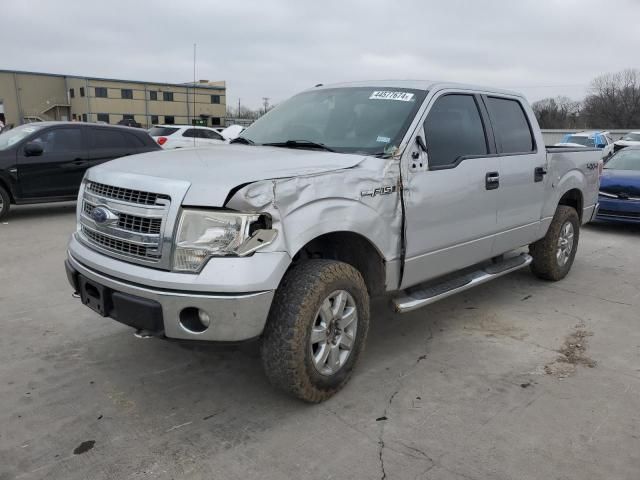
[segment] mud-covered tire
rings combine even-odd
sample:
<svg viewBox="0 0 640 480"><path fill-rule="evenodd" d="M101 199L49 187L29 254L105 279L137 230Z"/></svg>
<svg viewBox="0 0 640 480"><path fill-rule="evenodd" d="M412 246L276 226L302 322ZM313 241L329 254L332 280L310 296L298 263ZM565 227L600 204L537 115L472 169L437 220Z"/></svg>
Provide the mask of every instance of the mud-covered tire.
<svg viewBox="0 0 640 480"><path fill-rule="evenodd" d="M4 187L0 186L0 220L4 219L8 214L10 207L10 197L8 193Z"/></svg>
<svg viewBox="0 0 640 480"><path fill-rule="evenodd" d="M557 209L545 237L530 245L529 252L533 259L530 267L532 272L538 277L545 280L556 281L563 279L569 272L573 263L576 253L579 241L580 227L580 219L575 209L569 206L560 205ZM559 253L561 238L563 238L568 223L573 233L573 240L571 250L569 254L565 256L566 260L563 264L559 257Z"/></svg>
<svg viewBox="0 0 640 480"><path fill-rule="evenodd" d="M339 261L318 259L303 261L290 269L283 279L275 295L263 336L261 348L262 363L267 376L273 385L302 400L312 403L324 401L340 390L348 381L364 347L369 325L369 297L365 283L360 273L350 265ZM345 291L350 295L356 309L357 326L350 352L343 365L333 375L321 374L315 364L311 343L311 333L318 319L323 302L336 291Z"/></svg>

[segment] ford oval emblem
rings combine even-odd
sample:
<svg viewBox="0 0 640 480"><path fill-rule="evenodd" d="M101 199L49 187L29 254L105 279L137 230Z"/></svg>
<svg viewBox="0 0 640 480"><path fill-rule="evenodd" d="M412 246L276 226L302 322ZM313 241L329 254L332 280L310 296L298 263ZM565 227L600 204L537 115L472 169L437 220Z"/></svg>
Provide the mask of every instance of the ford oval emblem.
<svg viewBox="0 0 640 480"><path fill-rule="evenodd" d="M104 207L95 207L91 213L91 217L97 225L98 224L102 225L116 221L119 217L108 209Z"/></svg>

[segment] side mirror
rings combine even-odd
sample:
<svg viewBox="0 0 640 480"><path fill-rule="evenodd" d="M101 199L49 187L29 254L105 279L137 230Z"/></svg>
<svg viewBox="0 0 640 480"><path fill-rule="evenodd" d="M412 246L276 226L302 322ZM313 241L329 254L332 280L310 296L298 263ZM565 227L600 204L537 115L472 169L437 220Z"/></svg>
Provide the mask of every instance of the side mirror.
<svg viewBox="0 0 640 480"><path fill-rule="evenodd" d="M39 156L43 154L43 148L41 144L36 142L30 142L25 145L24 150L25 156L29 157L32 156Z"/></svg>
<svg viewBox="0 0 640 480"><path fill-rule="evenodd" d="M423 152L427 153L427 147L425 143L423 138L419 135L416 138L416 142L420 148Z"/></svg>
<svg viewBox="0 0 640 480"><path fill-rule="evenodd" d="M596 148L601 149L607 148L606 147L607 145L603 143L598 143L600 144L596 144Z"/></svg>

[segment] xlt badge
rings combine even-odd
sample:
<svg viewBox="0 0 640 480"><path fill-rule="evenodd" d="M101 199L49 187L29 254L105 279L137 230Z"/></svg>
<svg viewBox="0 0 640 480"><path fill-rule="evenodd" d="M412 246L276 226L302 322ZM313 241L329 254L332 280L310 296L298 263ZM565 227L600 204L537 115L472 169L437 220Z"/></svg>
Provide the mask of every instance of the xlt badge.
<svg viewBox="0 0 640 480"><path fill-rule="evenodd" d="M374 197L378 195L388 195L392 193L396 192L396 186L381 186L383 187L378 187L372 190L361 191L361 195L362 197L371 196L369 197Z"/></svg>

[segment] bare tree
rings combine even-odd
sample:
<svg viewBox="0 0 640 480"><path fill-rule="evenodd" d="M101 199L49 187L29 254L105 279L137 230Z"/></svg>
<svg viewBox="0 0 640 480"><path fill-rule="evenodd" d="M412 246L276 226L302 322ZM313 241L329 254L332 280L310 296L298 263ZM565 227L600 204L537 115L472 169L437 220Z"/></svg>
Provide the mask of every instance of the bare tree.
<svg viewBox="0 0 640 480"><path fill-rule="evenodd" d="M546 98L533 103L532 108L541 127L541 128L554 129L577 128L580 122L580 103L564 96L559 96L555 98Z"/></svg>
<svg viewBox="0 0 640 480"><path fill-rule="evenodd" d="M245 106L240 106L239 109L229 105L227 107L227 117L237 118L244 119L256 119L260 117L263 113L261 109L253 110Z"/></svg>
<svg viewBox="0 0 640 480"><path fill-rule="evenodd" d="M640 126L640 70L634 69L629 69L617 73L601 75L592 81L589 93L584 102L583 113L589 125L610 128L635 128Z"/></svg>

